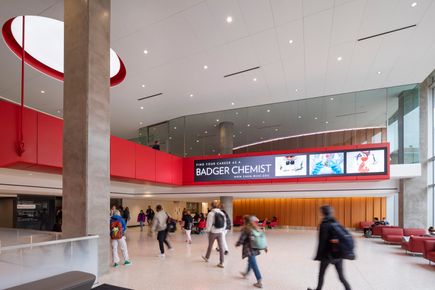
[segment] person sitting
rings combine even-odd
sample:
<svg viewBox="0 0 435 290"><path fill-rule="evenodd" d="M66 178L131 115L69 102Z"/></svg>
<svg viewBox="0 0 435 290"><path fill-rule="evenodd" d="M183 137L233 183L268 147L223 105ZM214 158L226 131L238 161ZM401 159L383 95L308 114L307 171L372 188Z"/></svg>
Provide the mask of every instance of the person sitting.
<svg viewBox="0 0 435 290"><path fill-rule="evenodd" d="M197 227L198 229L198 234L202 234L203 233L205 228L206 228L206 220L203 216L202 219L201 217Z"/></svg>
<svg viewBox="0 0 435 290"><path fill-rule="evenodd" d="M386 219L386 217L383 217L381 224L386 226L390 224L389 223Z"/></svg>
<svg viewBox="0 0 435 290"><path fill-rule="evenodd" d="M429 235L434 236L435 236L435 228L432 226L428 228L428 231Z"/></svg>

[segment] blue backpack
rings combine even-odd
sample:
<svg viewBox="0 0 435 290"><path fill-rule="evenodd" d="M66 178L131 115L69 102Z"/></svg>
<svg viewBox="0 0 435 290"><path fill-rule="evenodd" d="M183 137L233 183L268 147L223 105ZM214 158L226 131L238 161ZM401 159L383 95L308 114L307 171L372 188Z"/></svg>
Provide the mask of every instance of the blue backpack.
<svg viewBox="0 0 435 290"><path fill-rule="evenodd" d="M254 249L263 250L267 248L267 242L265 234L263 231L252 230L251 235L251 247Z"/></svg>
<svg viewBox="0 0 435 290"><path fill-rule="evenodd" d="M336 222L332 222L331 225L331 237L329 241L331 246L331 252L332 258L339 259L344 259L353 260L355 259L354 246L354 241L352 236L343 226Z"/></svg>

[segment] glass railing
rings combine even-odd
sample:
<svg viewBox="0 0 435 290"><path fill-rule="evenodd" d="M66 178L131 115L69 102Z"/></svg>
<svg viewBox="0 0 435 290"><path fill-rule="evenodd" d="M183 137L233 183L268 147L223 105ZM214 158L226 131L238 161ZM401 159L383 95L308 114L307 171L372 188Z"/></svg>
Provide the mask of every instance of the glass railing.
<svg viewBox="0 0 435 290"><path fill-rule="evenodd" d="M66 239L58 239L59 235L39 234L18 230L14 233L10 230L9 234L16 234L15 238L5 238L7 232L0 229L0 235L3 239L0 245L0 289L11 287L33 281L70 271L81 271L90 273L97 276L98 272L98 236L90 236ZM11 244L6 246L2 243ZM49 239L45 241L40 241L44 239Z"/></svg>

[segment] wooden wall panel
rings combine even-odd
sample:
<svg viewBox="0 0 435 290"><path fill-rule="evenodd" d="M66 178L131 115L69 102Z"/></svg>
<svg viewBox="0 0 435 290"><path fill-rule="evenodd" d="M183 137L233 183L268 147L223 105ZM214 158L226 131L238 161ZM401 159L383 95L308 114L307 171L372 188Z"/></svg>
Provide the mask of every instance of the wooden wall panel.
<svg viewBox="0 0 435 290"><path fill-rule="evenodd" d="M380 219L382 218L381 207L381 201L379 197L375 197L374 200L373 210L374 212L374 217L378 217Z"/></svg>
<svg viewBox="0 0 435 290"><path fill-rule="evenodd" d="M386 217L386 197L382 197L380 198L381 200L381 212L380 219L383 219L381 218Z"/></svg>

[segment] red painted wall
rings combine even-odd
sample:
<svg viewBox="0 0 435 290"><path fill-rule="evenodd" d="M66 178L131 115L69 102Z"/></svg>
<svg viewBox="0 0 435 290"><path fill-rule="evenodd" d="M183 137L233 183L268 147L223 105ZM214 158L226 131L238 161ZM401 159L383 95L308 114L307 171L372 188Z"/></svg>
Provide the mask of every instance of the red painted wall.
<svg viewBox="0 0 435 290"><path fill-rule="evenodd" d="M60 168L62 167L62 158L63 142L62 138L63 132L63 120L49 116L41 113L37 113L37 129L38 127L37 136L37 164L43 166L57 167ZM25 143L28 140L25 136Z"/></svg>

